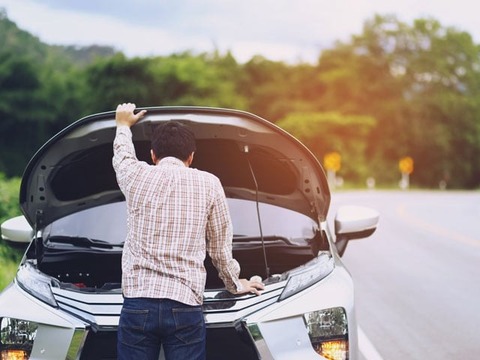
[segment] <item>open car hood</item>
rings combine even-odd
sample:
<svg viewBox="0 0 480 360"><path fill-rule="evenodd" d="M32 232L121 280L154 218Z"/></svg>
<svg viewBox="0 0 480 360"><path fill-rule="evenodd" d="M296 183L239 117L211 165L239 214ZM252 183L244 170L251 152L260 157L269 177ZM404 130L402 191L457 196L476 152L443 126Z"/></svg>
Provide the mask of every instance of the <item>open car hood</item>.
<svg viewBox="0 0 480 360"><path fill-rule="evenodd" d="M153 107L148 109L146 116L132 127L133 139L139 160L150 162L150 141L153 129L157 124L170 120L180 120L192 129L196 137L197 147L192 167L210 172L219 177L224 187L227 197L254 200L279 206L300 212L318 221L325 221L330 201L330 194L325 175L318 161L306 147L293 137L267 120L246 112L226 109L191 107ZM39 228L67 215L95 206L125 200L118 187L112 165L113 147L116 126L114 111L85 117L75 122L50 139L33 157L25 169L20 190L20 203L22 211L32 227Z"/></svg>

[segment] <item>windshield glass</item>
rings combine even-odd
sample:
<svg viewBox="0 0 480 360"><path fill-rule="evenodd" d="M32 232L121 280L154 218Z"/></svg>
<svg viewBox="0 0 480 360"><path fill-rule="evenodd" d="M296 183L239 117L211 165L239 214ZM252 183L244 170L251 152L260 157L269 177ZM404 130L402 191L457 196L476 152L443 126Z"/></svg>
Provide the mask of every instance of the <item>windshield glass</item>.
<svg viewBox="0 0 480 360"><path fill-rule="evenodd" d="M275 235L284 237L290 240L304 243L306 239L313 237L318 227L312 219L302 214L284 208L263 203L259 203L260 223L257 213L257 204L252 201L233 199L228 199L232 220L234 233L234 237L246 236L251 237L260 236L260 225L261 223L262 232L264 236L271 236Z"/></svg>
<svg viewBox="0 0 480 360"><path fill-rule="evenodd" d="M114 245L119 245L124 242L126 234L126 202L118 202L92 208L75 213L58 220L46 227L43 234L43 238L54 237L72 237L85 238L104 241ZM306 239L311 239L318 228L317 224L310 218L302 214L283 208L267 204L259 203L259 209L261 224L261 228L264 236L280 236L286 238L295 243L304 244ZM260 237L260 227L257 212L257 204L252 201L233 199L227 199L231 214L234 233L234 237Z"/></svg>
<svg viewBox="0 0 480 360"><path fill-rule="evenodd" d="M88 209L69 215L54 222L45 228L43 235L44 238L55 237L73 237L86 238L104 241L114 245L119 245L124 242L126 235L126 202L118 202Z"/></svg>

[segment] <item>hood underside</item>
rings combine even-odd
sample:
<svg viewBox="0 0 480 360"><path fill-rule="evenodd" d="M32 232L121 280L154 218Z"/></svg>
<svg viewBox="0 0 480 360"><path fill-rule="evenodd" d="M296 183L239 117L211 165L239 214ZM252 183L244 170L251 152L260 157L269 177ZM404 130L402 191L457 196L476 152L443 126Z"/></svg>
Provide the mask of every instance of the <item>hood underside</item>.
<svg viewBox="0 0 480 360"><path fill-rule="evenodd" d="M295 138L266 120L246 112L226 109L189 107L156 107L147 109L147 115L132 128L133 139L138 159L150 163L150 142L154 127L160 123L171 120L178 120L188 125L195 135L197 147L192 167L211 172L220 178L227 197L260 201L294 210L321 221L325 219L330 201L330 195L324 172L315 157ZM25 216L32 226L36 223L37 228L44 226L61 217L95 206L123 200L123 196L118 187L112 165L113 141L115 134L115 112L108 112L82 118L53 137L31 159L23 175L20 194L20 205Z"/></svg>

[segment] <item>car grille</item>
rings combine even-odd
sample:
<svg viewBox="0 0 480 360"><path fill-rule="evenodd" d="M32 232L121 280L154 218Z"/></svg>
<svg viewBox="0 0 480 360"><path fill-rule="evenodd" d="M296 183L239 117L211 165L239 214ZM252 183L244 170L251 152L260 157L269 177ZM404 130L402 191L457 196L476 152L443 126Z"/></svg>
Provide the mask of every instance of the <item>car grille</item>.
<svg viewBox="0 0 480 360"><path fill-rule="evenodd" d="M246 316L270 305L277 302L284 285L280 283L273 286L261 296L257 297L253 295L237 298L223 291L217 292L207 292L204 301L204 313L206 318L207 334L207 360L214 360L218 359L245 360L259 359L255 344L241 320ZM90 324L89 331L84 344L80 360L105 360L117 358L117 326L122 303L122 298L120 293L99 294L72 292L65 289L54 288L53 291L60 308Z"/></svg>

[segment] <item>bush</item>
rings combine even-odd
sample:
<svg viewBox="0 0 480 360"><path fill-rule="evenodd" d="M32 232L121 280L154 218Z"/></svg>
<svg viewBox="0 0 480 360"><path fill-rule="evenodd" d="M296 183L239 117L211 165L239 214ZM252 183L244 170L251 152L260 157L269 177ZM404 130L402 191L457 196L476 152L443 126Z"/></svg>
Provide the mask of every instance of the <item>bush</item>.
<svg viewBox="0 0 480 360"><path fill-rule="evenodd" d="M18 196L20 187L20 178L15 178L7 179L4 174L0 173L0 223L2 223L6 220L21 214L19 206ZM15 275L18 264L21 258L21 250L10 247L4 241L0 241L0 291L12 280Z"/></svg>
<svg viewBox="0 0 480 360"><path fill-rule="evenodd" d="M18 199L21 179L17 177L9 179L7 179L3 173L0 173L0 223L12 217L17 216L21 214L19 206L19 201Z"/></svg>

